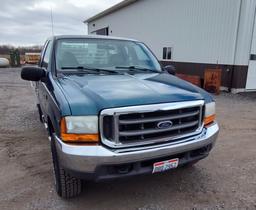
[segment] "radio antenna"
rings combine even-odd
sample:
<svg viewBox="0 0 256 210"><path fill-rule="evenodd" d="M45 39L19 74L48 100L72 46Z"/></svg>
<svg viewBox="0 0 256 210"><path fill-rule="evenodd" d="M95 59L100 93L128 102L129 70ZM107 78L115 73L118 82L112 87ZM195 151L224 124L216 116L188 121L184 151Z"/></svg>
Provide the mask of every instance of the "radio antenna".
<svg viewBox="0 0 256 210"><path fill-rule="evenodd" d="M51 7L51 26L52 32L52 36L54 36L54 31L53 18L53 12Z"/></svg>

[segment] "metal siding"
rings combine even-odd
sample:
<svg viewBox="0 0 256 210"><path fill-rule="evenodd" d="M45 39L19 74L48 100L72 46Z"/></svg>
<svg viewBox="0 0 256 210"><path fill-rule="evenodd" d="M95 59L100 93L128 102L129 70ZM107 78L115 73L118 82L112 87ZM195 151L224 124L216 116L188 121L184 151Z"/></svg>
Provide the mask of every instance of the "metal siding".
<svg viewBox="0 0 256 210"><path fill-rule="evenodd" d="M251 50L251 54L255 54L256 56L256 17L255 15L254 26L253 35L252 39Z"/></svg>
<svg viewBox="0 0 256 210"><path fill-rule="evenodd" d="M137 2L99 19L88 24L89 33L98 29L109 26L110 35L117 36L121 36L133 38L143 41L152 49L160 60L162 59L162 53L163 47L173 47L173 61L185 62L206 63L234 64L234 58L242 64L245 64L246 50L242 48L242 44L236 49L240 52L235 57L237 30L240 7L240 0L148 0L141 0ZM243 10L248 9L247 2L252 0L243 0ZM239 31L238 38L240 39L248 36L242 36L242 31ZM240 25L246 24L243 20Z"/></svg>
<svg viewBox="0 0 256 210"><path fill-rule="evenodd" d="M235 56L235 60L234 64L239 65L248 65L249 61L250 53L252 45L252 40L254 21L256 5L256 1L254 0L242 0L241 10L241 14L239 22L239 27L237 41L237 47Z"/></svg>

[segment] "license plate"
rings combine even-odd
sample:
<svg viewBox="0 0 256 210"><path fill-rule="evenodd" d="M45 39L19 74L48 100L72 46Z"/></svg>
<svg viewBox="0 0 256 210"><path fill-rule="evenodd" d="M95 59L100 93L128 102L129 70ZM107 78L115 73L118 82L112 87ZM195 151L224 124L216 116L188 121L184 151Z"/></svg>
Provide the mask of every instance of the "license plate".
<svg viewBox="0 0 256 210"><path fill-rule="evenodd" d="M179 159L177 158L175 159L173 159L165 161L157 162L153 164L153 169L152 173L158 173L163 172L168 170L177 168L179 163Z"/></svg>

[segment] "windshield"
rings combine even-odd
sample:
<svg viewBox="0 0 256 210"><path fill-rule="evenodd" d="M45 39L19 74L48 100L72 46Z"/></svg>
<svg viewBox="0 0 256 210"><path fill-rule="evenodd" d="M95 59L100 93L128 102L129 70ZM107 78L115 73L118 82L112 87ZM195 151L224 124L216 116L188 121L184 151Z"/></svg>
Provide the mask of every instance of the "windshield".
<svg viewBox="0 0 256 210"><path fill-rule="evenodd" d="M106 39L88 39L84 38L82 39L62 39L58 40L57 44L56 53L56 66L58 71L68 71L72 70L85 69L125 71L133 71L138 70L138 72L145 72L145 70L157 72L161 71L161 67L159 63L155 57L150 51L144 44L139 42L118 40Z"/></svg>

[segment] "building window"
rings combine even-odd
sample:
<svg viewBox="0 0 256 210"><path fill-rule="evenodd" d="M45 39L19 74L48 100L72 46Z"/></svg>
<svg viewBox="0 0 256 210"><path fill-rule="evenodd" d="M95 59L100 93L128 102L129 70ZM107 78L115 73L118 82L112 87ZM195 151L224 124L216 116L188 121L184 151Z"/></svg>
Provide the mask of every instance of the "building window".
<svg viewBox="0 0 256 210"><path fill-rule="evenodd" d="M163 59L166 60L171 60L172 58L172 47L164 47L163 50Z"/></svg>
<svg viewBox="0 0 256 210"><path fill-rule="evenodd" d="M109 29L107 26L106 28L102 28L95 31L91 32L91 34L101 35L105 35L108 36L109 34Z"/></svg>

